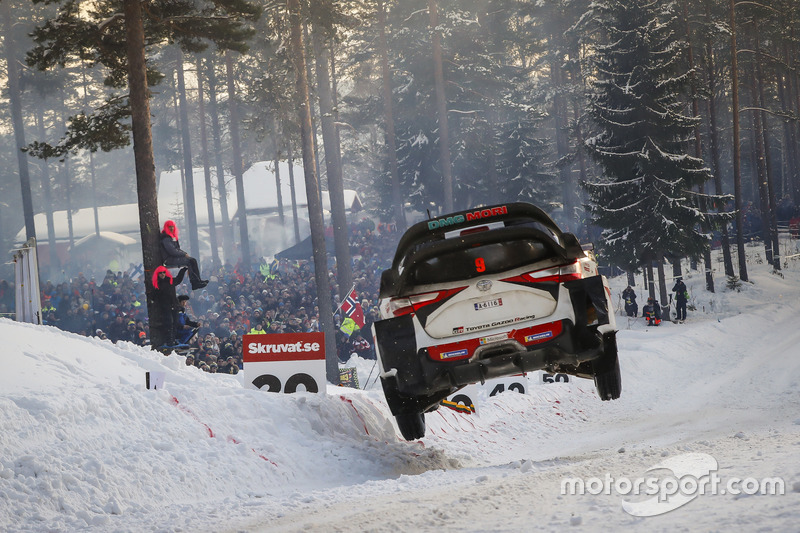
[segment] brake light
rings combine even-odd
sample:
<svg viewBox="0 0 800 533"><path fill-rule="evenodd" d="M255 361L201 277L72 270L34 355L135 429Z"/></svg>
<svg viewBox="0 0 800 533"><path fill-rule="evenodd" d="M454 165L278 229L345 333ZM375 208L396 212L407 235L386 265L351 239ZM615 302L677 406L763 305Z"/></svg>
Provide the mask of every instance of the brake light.
<svg viewBox="0 0 800 533"><path fill-rule="evenodd" d="M479 226L463 230L460 232L460 236L464 236L482 232L487 231L489 230L489 226L483 225L485 226Z"/></svg>
<svg viewBox="0 0 800 533"><path fill-rule="evenodd" d="M579 280L583 278L583 274L582 267L580 261L576 261L569 265L561 267L560 278L560 282L575 280Z"/></svg>
<svg viewBox="0 0 800 533"><path fill-rule="evenodd" d="M583 278L583 274L580 262L576 261L568 265L533 271L509 278L502 279L501 281L523 283L534 283L551 282L560 283L568 281L579 280Z"/></svg>
<svg viewBox="0 0 800 533"><path fill-rule="evenodd" d="M452 296L466 289L466 287L461 287L457 288L418 294L406 297L392 298L389 302L389 310L395 317L405 315L416 311L423 307L436 303Z"/></svg>

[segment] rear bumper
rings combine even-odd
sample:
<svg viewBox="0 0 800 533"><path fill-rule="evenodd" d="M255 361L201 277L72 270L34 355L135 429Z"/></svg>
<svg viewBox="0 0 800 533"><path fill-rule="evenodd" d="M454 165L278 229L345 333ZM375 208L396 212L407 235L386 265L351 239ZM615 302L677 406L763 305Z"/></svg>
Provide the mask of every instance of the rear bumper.
<svg viewBox="0 0 800 533"><path fill-rule="evenodd" d="M450 361L439 361L429 355L428 348L418 348L416 343L414 317L409 315L379 321L374 324L374 332L385 388L389 387L396 396L389 404L394 414L409 410L426 411L460 387L498 377L539 370L558 365L577 365L599 358L604 352L603 334L614 327L608 311L608 300L601 276L564 283L569 293L575 320L565 319L550 323L562 332L549 341L525 346L513 339L481 346L468 358ZM587 325L588 315L595 319L591 325Z"/></svg>

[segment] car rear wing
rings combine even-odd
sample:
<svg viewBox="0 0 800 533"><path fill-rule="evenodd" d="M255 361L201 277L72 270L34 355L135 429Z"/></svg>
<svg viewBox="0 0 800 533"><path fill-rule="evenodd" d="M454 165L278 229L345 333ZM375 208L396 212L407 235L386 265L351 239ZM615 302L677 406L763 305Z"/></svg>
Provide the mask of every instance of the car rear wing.
<svg viewBox="0 0 800 533"><path fill-rule="evenodd" d="M392 268L383 272L381 279L381 298L390 293L397 295L402 294L408 282L408 278L416 263L461 249L466 249L476 245L498 243L516 240L532 239L540 242L549 250L552 255L566 261L579 259L587 256L576 237L569 233L563 233L542 210L529 204L516 203L500 206L504 211L478 219L464 220L442 226L441 221L476 211L466 211L416 224L410 228L400 241ZM444 239L444 234L478 225L507 219L529 220L541 223L552 235L530 226L508 226L479 233L466 234L448 239ZM432 221L441 225L431 229L427 226ZM490 207L483 210L492 213L497 207ZM399 273L399 266L402 261L403 271ZM419 245L428 243L423 248Z"/></svg>
<svg viewBox="0 0 800 533"><path fill-rule="evenodd" d="M430 219L415 224L406 231L399 242L393 264L393 268L397 267L399 263L409 252L411 248L427 241L443 239L445 234L455 230L459 230L489 222L512 220L525 220L541 223L559 237L564 234L549 216L540 208L529 203L515 202L466 210Z"/></svg>

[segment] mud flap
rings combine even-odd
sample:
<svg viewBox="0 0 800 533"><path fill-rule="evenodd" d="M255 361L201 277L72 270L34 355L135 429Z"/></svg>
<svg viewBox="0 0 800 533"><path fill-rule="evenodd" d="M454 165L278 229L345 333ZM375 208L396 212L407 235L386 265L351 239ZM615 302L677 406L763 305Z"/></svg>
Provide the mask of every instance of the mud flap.
<svg viewBox="0 0 800 533"><path fill-rule="evenodd" d="M597 332L597 326L610 323L609 312L605 290L601 276L594 276L589 278L564 283L564 287L568 290L575 315L576 333L584 349L597 347L601 340ZM588 325L594 322L593 326ZM594 316L590 317L591 312Z"/></svg>

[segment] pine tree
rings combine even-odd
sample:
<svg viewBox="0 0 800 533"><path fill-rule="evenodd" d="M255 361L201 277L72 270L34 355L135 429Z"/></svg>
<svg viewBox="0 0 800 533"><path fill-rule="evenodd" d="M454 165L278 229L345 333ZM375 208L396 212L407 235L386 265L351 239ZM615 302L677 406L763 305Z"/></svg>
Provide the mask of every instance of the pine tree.
<svg viewBox="0 0 800 533"><path fill-rule="evenodd" d="M667 254L697 258L708 244L707 231L713 218L725 216L703 212L699 207L699 195L692 190L712 177L702 160L687 154L697 119L690 116L684 99L691 77L682 61L685 46L673 3L662 3L649 0L605 0L594 4L593 22L597 24L604 41L598 43L594 60L594 79L589 100L589 112L596 127L595 135L586 140L586 147L604 169L603 176L585 185L590 197L590 212L594 223L603 228L602 249L608 260L626 269L633 269L645 261L660 260Z"/></svg>
<svg viewBox="0 0 800 533"><path fill-rule="evenodd" d="M105 103L89 114L79 114L71 118L67 135L56 145L33 143L31 153L41 157L61 156L68 151L80 148L111 150L128 145L130 141L130 108L126 93L128 82L123 4L122 0L104 0L97 2L82 0L35 0L35 3L56 4L57 15L37 27L32 34L36 45L28 54L27 63L43 70L80 64L84 62L86 66L101 65L105 68L105 84L109 89ZM243 0L204 1L200 2L159 0L149 3L143 17L143 24L148 52L169 41L178 44L185 52L201 52L213 41L220 49L247 50L247 40L254 34L249 22L261 13L256 4ZM147 66L148 86L155 85L163 79L163 74L157 69L157 60L149 59Z"/></svg>
<svg viewBox="0 0 800 533"><path fill-rule="evenodd" d="M212 2L155 1L143 6L136 0L111 0L91 2L53 0L59 7L57 16L36 29L33 34L37 45L28 55L28 62L43 70L75 64L83 61L104 66L107 74L104 84L116 90L107 97L106 104L95 113L77 122L74 117L66 138L56 146L40 145L34 150L40 158L58 155L81 148L95 149L98 145L106 150L128 145L132 135L137 181L137 190L143 258L145 272L153 272L160 261L158 207L150 112L150 86L161 77L147 56L154 46L170 40L180 45L183 50L191 52L203 51L210 40L222 48L245 50L245 39L252 33L244 19L257 16L258 8L242 0L227 0ZM159 347L171 337L164 318L170 311L156 304L153 285L145 283L153 347ZM247 258L247 239L242 239L243 258Z"/></svg>

